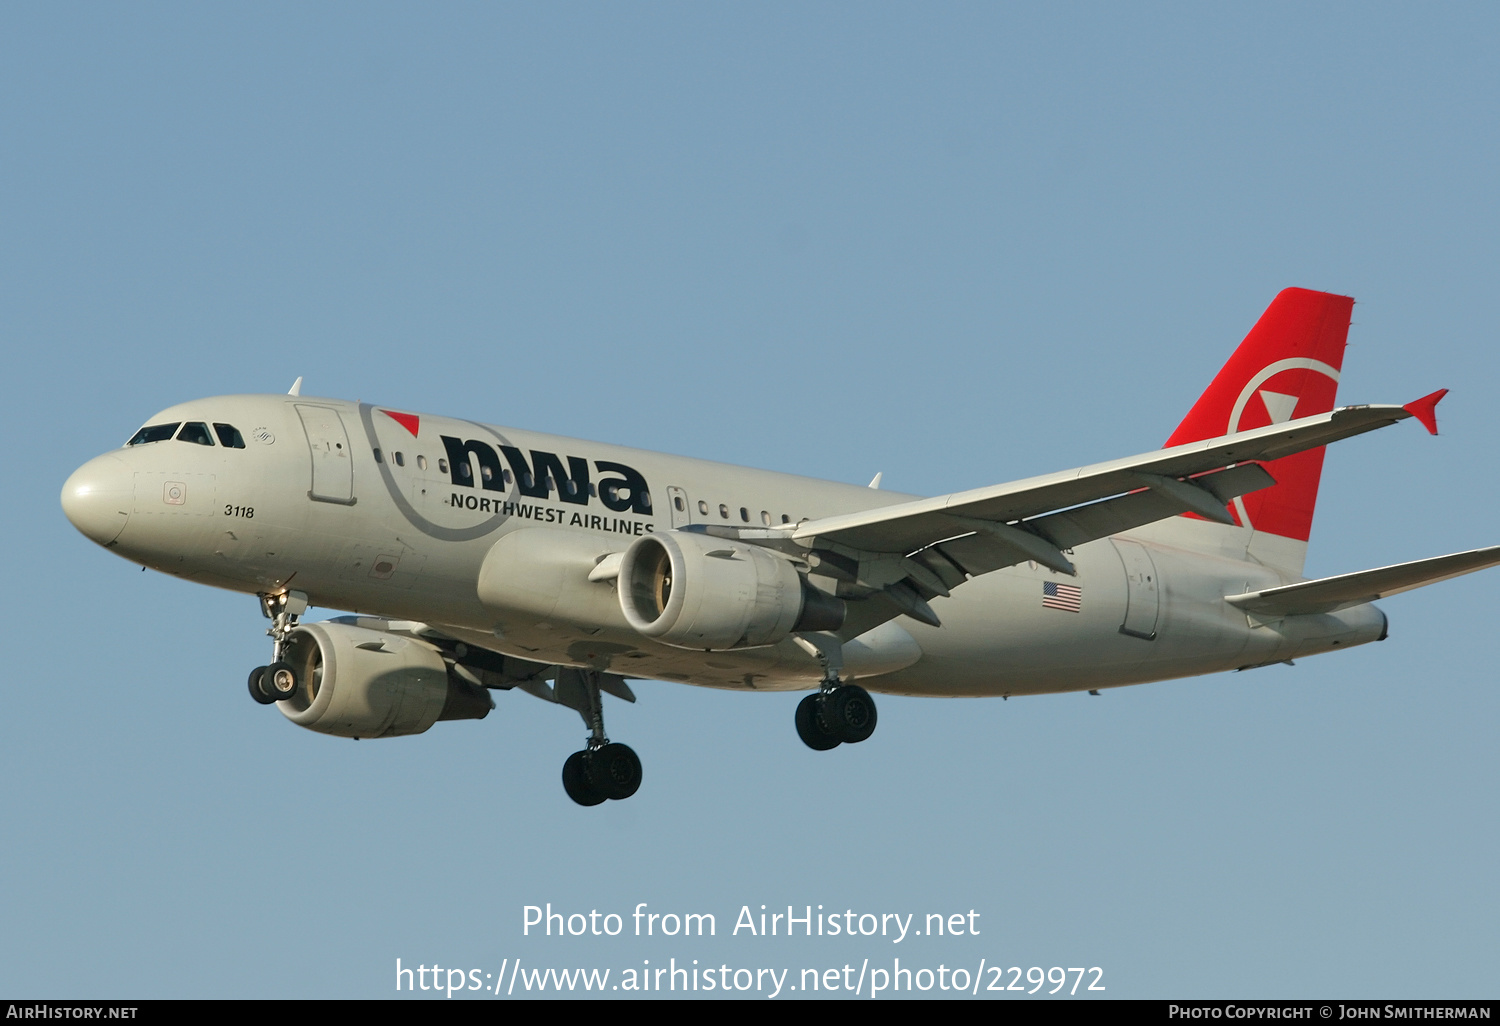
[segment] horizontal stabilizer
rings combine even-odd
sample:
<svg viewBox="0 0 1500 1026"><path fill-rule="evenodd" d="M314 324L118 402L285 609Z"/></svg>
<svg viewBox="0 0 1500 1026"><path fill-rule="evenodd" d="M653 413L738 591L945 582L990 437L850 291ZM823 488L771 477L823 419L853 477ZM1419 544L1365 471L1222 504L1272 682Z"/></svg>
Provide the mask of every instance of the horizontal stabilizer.
<svg viewBox="0 0 1500 1026"><path fill-rule="evenodd" d="M1484 548L1227 597L1226 601L1247 611L1259 615L1294 615L1332 612L1463 575L1500 564L1500 545Z"/></svg>

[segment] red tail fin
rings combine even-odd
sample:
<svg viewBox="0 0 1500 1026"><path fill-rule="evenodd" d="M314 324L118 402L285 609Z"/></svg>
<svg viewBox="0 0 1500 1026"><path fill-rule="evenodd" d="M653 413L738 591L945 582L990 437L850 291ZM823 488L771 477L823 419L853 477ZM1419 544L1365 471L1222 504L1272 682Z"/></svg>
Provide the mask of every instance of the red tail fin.
<svg viewBox="0 0 1500 1026"><path fill-rule="evenodd" d="M1354 302L1352 298L1293 288L1281 291L1166 443L1168 447L1330 411L1333 407ZM1267 463L1266 468L1279 483L1236 500L1231 510L1242 526L1305 542L1309 537L1325 449L1319 448Z"/></svg>

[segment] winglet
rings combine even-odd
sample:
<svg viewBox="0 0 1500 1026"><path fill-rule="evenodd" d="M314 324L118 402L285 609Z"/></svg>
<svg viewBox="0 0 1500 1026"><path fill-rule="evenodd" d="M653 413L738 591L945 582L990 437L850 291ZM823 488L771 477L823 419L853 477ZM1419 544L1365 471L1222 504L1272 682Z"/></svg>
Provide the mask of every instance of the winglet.
<svg viewBox="0 0 1500 1026"><path fill-rule="evenodd" d="M1435 412L1435 408L1438 402L1442 400L1449 390L1444 388L1404 405L1403 409L1418 419L1432 436L1438 434Z"/></svg>

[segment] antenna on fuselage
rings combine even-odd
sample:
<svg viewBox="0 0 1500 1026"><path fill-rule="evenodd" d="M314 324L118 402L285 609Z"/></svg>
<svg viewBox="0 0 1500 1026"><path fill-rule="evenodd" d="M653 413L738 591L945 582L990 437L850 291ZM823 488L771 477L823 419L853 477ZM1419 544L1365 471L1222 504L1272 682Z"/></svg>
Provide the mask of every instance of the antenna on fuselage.
<svg viewBox="0 0 1500 1026"><path fill-rule="evenodd" d="M287 395L296 396L300 396L300 391L303 380L303 376L298 376L288 391Z"/></svg>
<svg viewBox="0 0 1500 1026"><path fill-rule="evenodd" d="M872 489L879 489L883 473L883 471L877 473L869 483L868 487Z"/></svg>

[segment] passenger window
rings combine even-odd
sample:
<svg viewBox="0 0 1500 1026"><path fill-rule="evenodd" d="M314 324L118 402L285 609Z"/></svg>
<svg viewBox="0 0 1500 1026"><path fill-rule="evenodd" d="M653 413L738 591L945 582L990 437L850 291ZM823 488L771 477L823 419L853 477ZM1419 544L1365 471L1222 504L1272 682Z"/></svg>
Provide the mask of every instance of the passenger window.
<svg viewBox="0 0 1500 1026"><path fill-rule="evenodd" d="M742 522L749 523L750 519L749 513L747 508L741 507L739 511L741 516Z"/></svg>
<svg viewBox="0 0 1500 1026"><path fill-rule="evenodd" d="M399 467L404 467L404 454L398 451L393 453L393 459L395 464Z"/></svg>
<svg viewBox="0 0 1500 1026"><path fill-rule="evenodd" d="M722 519L728 519L729 515L729 510L726 504L720 504L719 511Z"/></svg>
<svg viewBox="0 0 1500 1026"><path fill-rule="evenodd" d="M709 506L705 500L699 500L698 507L701 515L708 515L709 511Z"/></svg>
<svg viewBox="0 0 1500 1026"><path fill-rule="evenodd" d="M513 477L511 471L506 469L502 471L502 481L507 487L513 483Z"/></svg>
<svg viewBox="0 0 1500 1026"><path fill-rule="evenodd" d="M763 510L760 515L763 525L770 526L772 522L772 518L768 511Z"/></svg>
<svg viewBox="0 0 1500 1026"><path fill-rule="evenodd" d="M440 458L438 462L439 472L445 474L449 472L446 459Z"/></svg>
<svg viewBox="0 0 1500 1026"><path fill-rule="evenodd" d="M781 522L784 524L789 524L791 521L789 516L785 514L781 514Z"/></svg>
<svg viewBox="0 0 1500 1026"><path fill-rule="evenodd" d="M377 447L373 449L373 455L376 463L384 463L381 449Z"/></svg>
<svg viewBox="0 0 1500 1026"><path fill-rule="evenodd" d="M419 455L417 458L417 464L419 469L425 471L427 468L427 461L424 455Z"/></svg>
<svg viewBox="0 0 1500 1026"><path fill-rule="evenodd" d="M219 441L224 447L241 449L245 448L245 442L239 431L231 425L219 423L214 423L213 427L218 436Z"/></svg>
<svg viewBox="0 0 1500 1026"><path fill-rule="evenodd" d="M178 440L205 446L213 446L214 442L205 423L201 422L189 422L184 424L181 430L176 436Z"/></svg>
<svg viewBox="0 0 1500 1026"><path fill-rule="evenodd" d="M127 442L128 446L143 444L171 439L182 422L143 427Z"/></svg>
<svg viewBox="0 0 1500 1026"><path fill-rule="evenodd" d="M686 505L682 496L678 495L673 497L674 507L679 512L685 512Z"/></svg>

